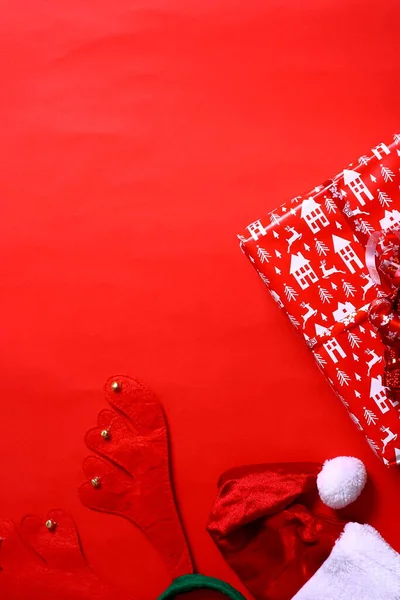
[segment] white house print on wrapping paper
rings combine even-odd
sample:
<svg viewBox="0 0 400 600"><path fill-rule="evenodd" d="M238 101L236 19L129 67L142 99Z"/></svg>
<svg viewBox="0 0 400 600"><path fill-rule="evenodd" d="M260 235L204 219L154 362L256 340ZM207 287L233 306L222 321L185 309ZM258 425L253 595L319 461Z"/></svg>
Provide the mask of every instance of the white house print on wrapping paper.
<svg viewBox="0 0 400 600"><path fill-rule="evenodd" d="M333 317L336 322L340 322L350 314L355 312L356 308L352 303L347 301L348 302L342 303L343 302L338 302L338 307L333 313Z"/></svg>
<svg viewBox="0 0 400 600"><path fill-rule="evenodd" d="M394 229L400 227L400 212L395 209L392 211L385 210L385 214L384 218L380 220L380 229L385 230Z"/></svg>
<svg viewBox="0 0 400 600"><path fill-rule="evenodd" d="M390 154L390 150L385 143L380 143L380 144L373 148L372 149L373 154L375 155L378 160L382 160L383 154L388 155Z"/></svg>
<svg viewBox="0 0 400 600"><path fill-rule="evenodd" d="M259 236L265 236L267 232L260 220L257 220L246 227L246 228L249 232L252 238L256 241L258 240Z"/></svg>
<svg viewBox="0 0 400 600"><path fill-rule="evenodd" d="M365 195L369 200L373 200L373 195L363 181L362 181L359 173L353 170L344 170L343 172L344 184L349 187L361 205L365 205L365 201L362 196Z"/></svg>
<svg viewBox="0 0 400 600"><path fill-rule="evenodd" d="M330 330L327 328L316 323L315 324L315 328L316 336L319 337L323 337L330 336L331 334Z"/></svg>
<svg viewBox="0 0 400 600"><path fill-rule="evenodd" d="M339 255L351 273L354 274L355 272L354 264L360 268L364 267L363 266L362 262L352 248L350 241L340 237L332 234L333 245L334 247L334 252L339 254Z"/></svg>
<svg viewBox="0 0 400 600"><path fill-rule="evenodd" d="M373 399L382 414L387 413L390 409L387 403L388 401L395 408L399 403L398 401L394 402L386 396L386 388L382 384L382 378L380 374L376 377L371 377L370 398Z"/></svg>
<svg viewBox="0 0 400 600"><path fill-rule="evenodd" d="M332 338L326 342L323 346L329 356L333 362L333 363L337 363L338 361L338 357L345 358L346 354L343 349L335 338Z"/></svg>
<svg viewBox="0 0 400 600"><path fill-rule="evenodd" d="M297 282L300 286L302 290L308 288L310 284L315 283L318 279L316 274L310 265L310 260L306 259L299 251L298 253L291 256L290 270L290 274L294 276Z"/></svg>
<svg viewBox="0 0 400 600"><path fill-rule="evenodd" d="M316 233L320 231L321 227L325 227L329 225L329 221L322 210L320 206L314 199L315 198L310 197L302 202L301 211L301 218L304 219L313 233Z"/></svg>

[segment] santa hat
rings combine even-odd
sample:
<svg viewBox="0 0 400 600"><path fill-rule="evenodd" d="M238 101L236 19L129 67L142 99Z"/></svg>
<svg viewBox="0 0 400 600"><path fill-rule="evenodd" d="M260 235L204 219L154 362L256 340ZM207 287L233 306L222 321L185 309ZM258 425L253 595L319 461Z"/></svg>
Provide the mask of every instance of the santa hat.
<svg viewBox="0 0 400 600"><path fill-rule="evenodd" d="M327 560L335 543L347 523L339 519L334 509L344 507L357 498L366 482L366 472L362 461L349 457L339 457L322 465L317 463L291 463L247 466L233 469L225 473L219 481L219 491L208 524L208 530L224 557L242 581L258 600L290 600Z"/></svg>
<svg viewBox="0 0 400 600"><path fill-rule="evenodd" d="M354 600L398 600L400 596L400 555L394 551L373 527L356 523L348 523L328 558L315 574L294 597L293 600Z"/></svg>

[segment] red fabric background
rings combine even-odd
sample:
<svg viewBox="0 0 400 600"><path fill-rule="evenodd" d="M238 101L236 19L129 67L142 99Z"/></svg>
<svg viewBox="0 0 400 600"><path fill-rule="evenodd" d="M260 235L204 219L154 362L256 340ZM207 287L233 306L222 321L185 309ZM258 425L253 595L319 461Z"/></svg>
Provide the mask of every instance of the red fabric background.
<svg viewBox="0 0 400 600"><path fill-rule="evenodd" d="M134 590L136 599L153 598L169 580L161 563L144 538L119 518L90 512L79 503L77 489L82 480L81 463L86 453L83 437L105 403L101 387L110 374L124 372L141 378L160 395L170 421L177 492L199 570L239 585L204 529L216 491L216 480L223 469L250 462L323 459L338 454L355 454L365 460L373 482L357 515L366 517L400 551L400 523L396 517L400 490L400 473L382 468L315 367L311 357L239 251L234 235L245 225L292 196L325 180L349 161L400 129L399 1L395 0L304 0L301 4L292 0L116 0L4 0L1 13L0 218L1 284L1 477L0 514L16 519L27 511L44 514L48 507L61 506L74 512L90 562L109 582Z"/></svg>

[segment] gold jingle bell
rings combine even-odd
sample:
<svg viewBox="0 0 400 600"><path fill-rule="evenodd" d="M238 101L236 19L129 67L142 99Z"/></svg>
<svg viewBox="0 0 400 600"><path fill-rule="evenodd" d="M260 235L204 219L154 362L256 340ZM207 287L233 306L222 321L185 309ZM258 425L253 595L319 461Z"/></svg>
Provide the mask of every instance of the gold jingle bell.
<svg viewBox="0 0 400 600"><path fill-rule="evenodd" d="M120 392L122 388L122 386L120 382L115 380L111 383L111 387L112 391L116 392Z"/></svg>
<svg viewBox="0 0 400 600"><path fill-rule="evenodd" d="M55 521L51 519L48 519L45 524L46 528L51 531L55 529L56 525L57 525Z"/></svg>

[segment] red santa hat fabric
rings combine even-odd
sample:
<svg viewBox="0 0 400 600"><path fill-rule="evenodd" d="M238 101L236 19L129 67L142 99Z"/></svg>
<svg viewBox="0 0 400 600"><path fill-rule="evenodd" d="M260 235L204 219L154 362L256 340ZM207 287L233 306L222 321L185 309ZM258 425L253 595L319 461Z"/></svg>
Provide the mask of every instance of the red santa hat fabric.
<svg viewBox="0 0 400 600"><path fill-rule="evenodd" d="M259 600L290 600L325 562L346 523L339 520L334 510L323 504L319 496L316 481L322 465L317 463L286 463L282 464L256 465L234 468L221 476L218 486L218 494L208 524L208 530L225 559L252 593Z"/></svg>

